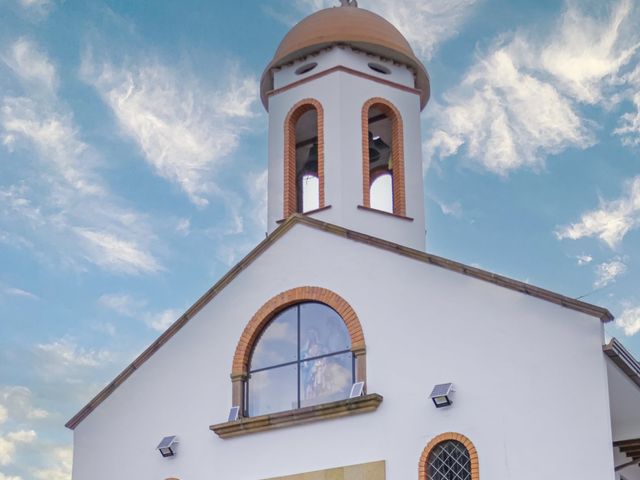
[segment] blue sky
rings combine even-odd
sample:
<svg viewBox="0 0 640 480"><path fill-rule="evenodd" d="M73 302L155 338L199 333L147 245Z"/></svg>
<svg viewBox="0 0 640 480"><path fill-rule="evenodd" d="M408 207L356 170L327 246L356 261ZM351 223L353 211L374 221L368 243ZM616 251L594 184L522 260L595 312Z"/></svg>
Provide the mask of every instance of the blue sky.
<svg viewBox="0 0 640 480"><path fill-rule="evenodd" d="M266 181L266 116L257 97L259 76L286 30L304 16L337 0L276 0L267 2L40 0L0 0L0 480L70 479L71 434L62 425L225 272L264 237ZM388 18L407 36L432 77L432 98L423 115L428 251L608 307L619 319L606 329L640 357L640 22L640 4L631 0L592 1L510 0L361 0L360 4Z"/></svg>

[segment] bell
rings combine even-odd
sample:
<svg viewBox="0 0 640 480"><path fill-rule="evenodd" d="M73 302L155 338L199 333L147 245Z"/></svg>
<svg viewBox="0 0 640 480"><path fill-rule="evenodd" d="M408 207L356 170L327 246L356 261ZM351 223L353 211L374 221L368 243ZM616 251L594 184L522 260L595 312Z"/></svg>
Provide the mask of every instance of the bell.
<svg viewBox="0 0 640 480"><path fill-rule="evenodd" d="M372 132L369 132L369 156L371 167L376 168L382 166L387 166L387 168L391 169L390 159L391 147L384 142L379 136L375 137L373 136Z"/></svg>

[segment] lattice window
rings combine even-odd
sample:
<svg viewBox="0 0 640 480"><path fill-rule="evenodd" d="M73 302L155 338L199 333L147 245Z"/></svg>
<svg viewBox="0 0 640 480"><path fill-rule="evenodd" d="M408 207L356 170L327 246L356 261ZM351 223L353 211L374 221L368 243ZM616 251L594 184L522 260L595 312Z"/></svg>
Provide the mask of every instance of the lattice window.
<svg viewBox="0 0 640 480"><path fill-rule="evenodd" d="M469 452L463 444L457 441L449 440L441 443L435 446L430 453L427 464L427 480L472 480L471 471L471 460Z"/></svg>

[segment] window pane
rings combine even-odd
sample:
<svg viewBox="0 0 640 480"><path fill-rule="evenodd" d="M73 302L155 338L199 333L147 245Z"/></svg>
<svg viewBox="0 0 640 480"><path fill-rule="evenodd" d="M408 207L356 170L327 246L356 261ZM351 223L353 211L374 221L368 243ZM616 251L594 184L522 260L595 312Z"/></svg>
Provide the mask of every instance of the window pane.
<svg viewBox="0 0 640 480"><path fill-rule="evenodd" d="M300 374L301 404L302 407L340 400L347 398L349 394L353 381L352 364L353 354L349 352L350 353L340 354L319 359L302 362Z"/></svg>
<svg viewBox="0 0 640 480"><path fill-rule="evenodd" d="M471 480L471 462L468 450L462 443L455 441L446 441L437 445L431 452L428 459L427 474L429 480Z"/></svg>
<svg viewBox="0 0 640 480"><path fill-rule="evenodd" d="M379 176L372 182L370 192L370 204L371 208L393 213L393 195L392 176L390 173L386 173Z"/></svg>
<svg viewBox="0 0 640 480"><path fill-rule="evenodd" d="M311 175L304 175L302 178L302 189L303 205L302 212L308 212L319 208L319 180L317 176Z"/></svg>
<svg viewBox="0 0 640 480"><path fill-rule="evenodd" d="M270 413L285 411L298 408L297 401L297 364L281 367L251 374L248 383L248 404L249 416L255 416Z"/></svg>
<svg viewBox="0 0 640 480"><path fill-rule="evenodd" d="M294 306L278 314L267 326L254 349L250 367L251 371L290 362L297 360L297 307Z"/></svg>
<svg viewBox="0 0 640 480"><path fill-rule="evenodd" d="M342 318L332 309L325 305L317 303L305 303L300 306L300 320L301 358L310 358L340 351L349 350L351 347L350 336Z"/></svg>

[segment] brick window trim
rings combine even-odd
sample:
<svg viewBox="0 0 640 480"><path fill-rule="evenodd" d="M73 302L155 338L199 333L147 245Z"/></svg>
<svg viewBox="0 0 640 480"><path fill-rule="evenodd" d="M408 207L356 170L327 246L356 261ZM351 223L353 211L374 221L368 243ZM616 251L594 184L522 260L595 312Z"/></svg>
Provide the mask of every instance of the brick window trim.
<svg viewBox="0 0 640 480"><path fill-rule="evenodd" d="M321 103L317 99L307 98L298 102L291 108L286 117L284 127L284 190L283 209L284 219L297 212L296 171L296 137L295 132L297 122L303 114L313 109L317 111L318 157L319 201L319 208L322 209L325 205L325 191L324 158L325 147L324 140L324 110Z"/></svg>
<svg viewBox="0 0 640 480"><path fill-rule="evenodd" d="M477 450L469 438L461 434L452 432L448 432L439 435L432 439L424 449L420 459L419 468L419 480L429 480L427 474L427 462L432 450L438 445L446 441L456 441L462 443L469 453L471 464L471 480L479 480L479 463Z"/></svg>
<svg viewBox="0 0 640 480"><path fill-rule="evenodd" d="M245 411L244 398L245 383L248 377L249 365L253 348L263 330L277 313L295 304L306 302L317 302L327 305L338 313L345 323L351 339L351 349L355 358L355 382L366 382L366 350L363 330L359 318L348 302L336 293L325 288L314 286L303 286L294 288L283 292L271 298L256 312L245 328L237 344L233 360L231 377L232 381L232 405L241 407L240 412Z"/></svg>
<svg viewBox="0 0 640 480"><path fill-rule="evenodd" d="M380 97L370 98L364 105L361 113L362 123L363 178L363 206L367 208L371 208L370 195L371 180L370 175L369 138L368 136L369 116L369 110L374 106L378 108L391 118L392 126L392 162L393 166L392 170L393 186L393 213L402 217L406 216L406 197L404 163L404 143L403 124L402 117L399 110L389 101Z"/></svg>

